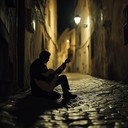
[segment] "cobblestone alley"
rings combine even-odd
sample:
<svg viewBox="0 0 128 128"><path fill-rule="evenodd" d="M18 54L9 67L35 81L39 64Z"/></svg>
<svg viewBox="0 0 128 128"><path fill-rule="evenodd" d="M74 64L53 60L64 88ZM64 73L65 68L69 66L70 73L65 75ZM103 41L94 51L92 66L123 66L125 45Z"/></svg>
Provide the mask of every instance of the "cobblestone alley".
<svg viewBox="0 0 128 128"><path fill-rule="evenodd" d="M29 95L29 90L24 93L19 94L14 96L10 96L7 101L0 104L1 111L0 112L0 128L128 128L128 84L120 82L111 81L100 79L86 75L78 74L67 74L71 88L73 93L78 95L78 97L74 99L68 101L68 100L59 99L58 101L51 101L44 99L36 98ZM57 91L62 93L60 88L58 86Z"/></svg>

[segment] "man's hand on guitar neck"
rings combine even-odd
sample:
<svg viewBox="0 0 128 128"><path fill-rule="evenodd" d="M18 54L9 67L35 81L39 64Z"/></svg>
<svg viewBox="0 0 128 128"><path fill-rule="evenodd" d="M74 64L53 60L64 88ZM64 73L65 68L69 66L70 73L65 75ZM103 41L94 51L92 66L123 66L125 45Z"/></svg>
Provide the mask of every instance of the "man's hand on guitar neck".
<svg viewBox="0 0 128 128"><path fill-rule="evenodd" d="M58 74L59 74L65 69L67 62L68 64L71 60L68 58L64 61L66 62L63 62L61 66L57 68L55 72Z"/></svg>
<svg viewBox="0 0 128 128"><path fill-rule="evenodd" d="M72 61L68 58L67 58L64 63L66 64Z"/></svg>
<svg viewBox="0 0 128 128"><path fill-rule="evenodd" d="M67 63L71 62L71 61L68 57L62 64L61 66L65 68Z"/></svg>

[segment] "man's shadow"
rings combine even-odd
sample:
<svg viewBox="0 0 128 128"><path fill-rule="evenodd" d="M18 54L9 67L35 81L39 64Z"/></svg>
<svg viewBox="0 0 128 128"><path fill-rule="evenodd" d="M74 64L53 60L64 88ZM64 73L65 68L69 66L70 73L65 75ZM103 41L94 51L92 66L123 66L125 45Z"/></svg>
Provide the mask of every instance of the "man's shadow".
<svg viewBox="0 0 128 128"><path fill-rule="evenodd" d="M36 97L29 95L23 98L18 101L17 102L15 106L16 108L16 110L14 114L17 118L17 123L18 125L22 125L24 127L31 127L39 118L39 116L44 114L44 112L50 110L60 108L66 106L70 100L71 99L63 99L59 102L56 101L58 100L50 100L44 99L40 97Z"/></svg>

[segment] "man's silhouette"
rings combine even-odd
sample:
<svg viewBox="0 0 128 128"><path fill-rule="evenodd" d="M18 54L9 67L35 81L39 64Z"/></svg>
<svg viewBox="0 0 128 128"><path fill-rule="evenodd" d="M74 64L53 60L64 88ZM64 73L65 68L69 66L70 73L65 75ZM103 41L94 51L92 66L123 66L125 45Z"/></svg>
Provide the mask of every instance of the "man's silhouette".
<svg viewBox="0 0 128 128"><path fill-rule="evenodd" d="M59 93L54 91L54 88L60 84L63 92L63 98L72 99L76 97L76 95L70 93L70 89L67 77L66 75L59 75L65 68L66 67L66 63L67 63L71 60L67 59L57 70L48 69L46 64L49 60L51 53L45 50L41 52L38 59L37 59L31 64L30 69L30 73L31 79L30 83L31 87L31 94L35 96L40 96L49 99L58 99L62 96Z"/></svg>

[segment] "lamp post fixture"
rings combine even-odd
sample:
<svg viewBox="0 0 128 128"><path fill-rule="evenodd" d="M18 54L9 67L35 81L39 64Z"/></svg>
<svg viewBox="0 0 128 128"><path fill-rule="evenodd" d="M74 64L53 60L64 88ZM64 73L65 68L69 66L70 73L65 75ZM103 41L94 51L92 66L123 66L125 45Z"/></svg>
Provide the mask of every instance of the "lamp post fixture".
<svg viewBox="0 0 128 128"><path fill-rule="evenodd" d="M80 23L81 19L82 18L78 15L77 14L74 18L75 23L78 25Z"/></svg>
<svg viewBox="0 0 128 128"><path fill-rule="evenodd" d="M81 17L78 15L77 14L74 18L74 20L77 26L81 21ZM81 26L83 26L85 28L89 27L88 26L88 24L81 24Z"/></svg>

